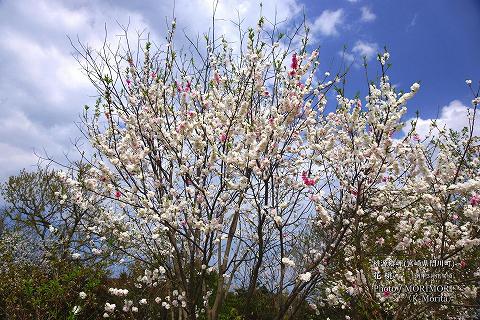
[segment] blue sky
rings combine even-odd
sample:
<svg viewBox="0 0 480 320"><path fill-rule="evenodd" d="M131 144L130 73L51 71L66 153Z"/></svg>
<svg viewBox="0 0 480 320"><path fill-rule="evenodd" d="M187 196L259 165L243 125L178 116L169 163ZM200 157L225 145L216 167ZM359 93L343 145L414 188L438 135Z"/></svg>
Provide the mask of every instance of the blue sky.
<svg viewBox="0 0 480 320"><path fill-rule="evenodd" d="M339 36L325 39L325 54L329 56L345 43L351 49L358 40L378 45L381 50L386 45L391 54L392 68L390 74L392 82L407 90L412 82L421 80L421 90L409 106L410 116L417 108L423 117L435 117L441 107L456 99L468 104L471 99L471 94L465 84L465 79L480 80L480 74L480 1L476 0L445 1L441 0L412 1L408 0L396 1L392 0L352 2L345 1L344 7L345 22L339 28ZM340 1L319 1L306 4L308 14L327 9L338 10ZM350 75L352 92L365 85L363 70L352 70ZM368 22L361 19L362 8L367 8L375 17ZM372 76L377 67L371 62Z"/></svg>
<svg viewBox="0 0 480 320"><path fill-rule="evenodd" d="M100 46L104 33L104 23L108 27L111 41L119 31L117 23L125 24L130 20L130 30L148 30L154 39L163 39L165 18L169 21L173 10L173 1L94 0L0 0L0 181L24 168L32 169L37 161L35 153L44 154L44 150L57 159L64 160L64 153L76 154L71 142L80 135L75 124L84 104L92 102L93 89L81 72L71 54L72 50L66 35L77 37L95 47ZM439 117L442 123L458 130L466 121L466 112L472 98L464 79L472 79L477 86L480 77L480 0L416 0L343 0L329 1L274 0L264 1L263 10L266 18L272 18L276 10L279 18L289 24L300 21L304 11L315 41L321 46L320 60L324 71L340 63L342 47L347 46L346 58L354 64L348 77L347 93L353 95L359 90L364 97L367 88L363 71L359 64L365 54L369 59L369 72L372 77L378 70L375 59L376 52L387 45L393 65L390 74L391 81L400 89L408 89L413 82L421 81L421 90L410 103L408 117L413 117L416 110L420 111L421 118L419 131L424 132L428 129L429 119ZM203 33L210 22L212 0L176 0L177 27L190 34ZM226 20L235 19L237 12L245 19L245 25L254 25L258 18L258 0L220 0L217 16ZM232 35L234 27L230 22L219 23L219 31Z"/></svg>

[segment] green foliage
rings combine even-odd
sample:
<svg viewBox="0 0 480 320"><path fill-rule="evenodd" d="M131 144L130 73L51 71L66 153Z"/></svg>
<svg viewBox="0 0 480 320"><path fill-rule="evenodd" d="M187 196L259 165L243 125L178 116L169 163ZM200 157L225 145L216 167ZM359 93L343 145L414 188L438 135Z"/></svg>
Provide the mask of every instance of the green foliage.
<svg viewBox="0 0 480 320"><path fill-rule="evenodd" d="M63 261L41 266L11 263L8 269L0 270L0 319L7 319L75 319L72 310L75 305L81 305L82 309L80 314L82 319L95 319L101 317L102 306L93 298L88 298L82 302L77 293L82 291L86 292L88 297L93 297L97 295L105 296L105 289L102 285L107 279L107 272L99 268L88 267Z"/></svg>

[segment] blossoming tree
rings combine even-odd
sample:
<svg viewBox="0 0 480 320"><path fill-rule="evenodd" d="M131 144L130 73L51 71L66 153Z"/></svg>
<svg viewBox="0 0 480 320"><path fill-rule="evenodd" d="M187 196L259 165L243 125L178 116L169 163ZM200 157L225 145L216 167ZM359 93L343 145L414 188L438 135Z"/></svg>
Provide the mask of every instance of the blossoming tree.
<svg viewBox="0 0 480 320"><path fill-rule="evenodd" d="M479 162L478 137L474 136L477 126L478 90L473 92L472 108L468 110L468 126L458 133L433 121L428 136L420 137L415 131L415 120L409 133L402 138L394 138L394 134L405 125L400 120L405 111L404 102L411 94L396 93L385 74L385 60L388 55L378 57L383 68L379 86L370 85L366 108L362 110L361 105L341 98L337 112L330 114L332 120L319 129L328 134L323 139L321 153L313 160L333 168L326 178L337 183L320 200L324 207L334 213L334 219L343 220L345 235L339 242L345 250L337 251L316 297L321 305L335 305L347 310L347 314L361 315L370 319L414 319L432 317L471 317L478 307L477 289L480 272L478 263L479 255ZM313 250L322 245L329 245L333 235L323 227L312 227L311 234L315 240L308 246ZM420 86L414 84L410 92L415 93Z"/></svg>
<svg viewBox="0 0 480 320"><path fill-rule="evenodd" d="M148 40L139 41L134 50L126 37L117 48L106 45L98 52L80 44L78 60L100 95L94 108L85 107L83 132L95 151L92 157L83 159L89 169L82 179L75 179L74 169L59 173L68 187L70 195L83 210L95 209L95 214L84 220L85 228L133 260L141 262L145 268L144 276L137 278L137 287L145 291L145 298L130 297L127 290L112 287L112 303L106 303L104 317L126 314L133 315L151 304L161 304L161 314L180 319L217 319L226 295L236 287L247 291L245 316L250 318L249 301L260 286L270 288L278 319L291 318L307 300L318 313L325 302L355 311L355 301L359 301L376 316L396 303L403 306L401 299L385 301L385 297L370 290L371 273L367 261L377 253L413 252L420 247L427 254L443 259L466 255L478 247L477 198L465 204L478 184L476 167L478 153L474 153L473 118L467 139L457 137L465 144L449 145L444 134L431 142L435 148L415 140L415 131L397 140L394 135L402 130L406 103L420 88L414 83L408 93L396 93L385 72L388 53L379 55L382 74L378 85L371 83L364 107L361 98L346 98L341 85L345 74L319 73L318 50L308 51L308 27L288 38L262 17L256 28L241 32L240 44L233 49L224 37L205 36L206 48L192 41L191 52L175 49L173 21L166 43L157 47ZM327 112L327 95L336 91L335 110ZM460 218L451 222L452 211Z"/></svg>

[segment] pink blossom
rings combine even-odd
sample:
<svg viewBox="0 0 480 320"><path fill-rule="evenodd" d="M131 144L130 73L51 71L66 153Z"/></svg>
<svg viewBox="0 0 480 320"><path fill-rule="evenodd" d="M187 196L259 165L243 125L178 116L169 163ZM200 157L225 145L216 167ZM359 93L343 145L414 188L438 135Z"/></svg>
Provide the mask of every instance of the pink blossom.
<svg viewBox="0 0 480 320"><path fill-rule="evenodd" d="M219 84L221 79L220 78L219 74L216 72L214 74L214 79L217 85Z"/></svg>
<svg viewBox="0 0 480 320"><path fill-rule="evenodd" d="M121 197L121 192L117 190L115 193L115 196L117 199Z"/></svg>
<svg viewBox="0 0 480 320"><path fill-rule="evenodd" d="M293 70L297 70L298 68L298 61L296 53L295 52L292 56L291 67Z"/></svg>
<svg viewBox="0 0 480 320"><path fill-rule="evenodd" d="M183 90L183 89L182 85L178 83L178 81L175 82L177 89L178 92L182 92Z"/></svg>
<svg viewBox="0 0 480 320"><path fill-rule="evenodd" d="M420 136L418 134L414 134L412 139L414 140L412 141L419 142L420 140Z"/></svg>
<svg viewBox="0 0 480 320"><path fill-rule="evenodd" d="M314 179L307 177L307 173L304 171L302 174L302 179L306 186L311 186L315 185L316 182L315 179Z"/></svg>
<svg viewBox="0 0 480 320"><path fill-rule="evenodd" d="M221 142L225 142L227 139L227 135L224 133L223 132L220 136L220 140Z"/></svg>
<svg viewBox="0 0 480 320"><path fill-rule="evenodd" d="M391 294L392 293L388 290L386 290L383 292L383 296L385 297L389 297Z"/></svg>
<svg viewBox="0 0 480 320"><path fill-rule="evenodd" d="M480 204L480 195L476 194L474 194L470 199L470 203L472 206L476 206Z"/></svg>
<svg viewBox="0 0 480 320"><path fill-rule="evenodd" d="M127 79L126 82L129 87L131 84L131 80L129 79Z"/></svg>
<svg viewBox="0 0 480 320"><path fill-rule="evenodd" d="M308 178L307 177L304 181L307 186L312 186L316 183L314 179Z"/></svg>
<svg viewBox="0 0 480 320"><path fill-rule="evenodd" d="M296 53L295 52L292 56L291 69L289 73L290 76L292 77L296 75L296 71L298 68L298 61Z"/></svg>
<svg viewBox="0 0 480 320"><path fill-rule="evenodd" d="M466 261L462 259L460 262L460 266L461 268L465 268L467 264L466 265Z"/></svg>
<svg viewBox="0 0 480 320"><path fill-rule="evenodd" d="M185 127L185 122L184 124L183 122L179 124L176 129L177 132L181 132Z"/></svg>

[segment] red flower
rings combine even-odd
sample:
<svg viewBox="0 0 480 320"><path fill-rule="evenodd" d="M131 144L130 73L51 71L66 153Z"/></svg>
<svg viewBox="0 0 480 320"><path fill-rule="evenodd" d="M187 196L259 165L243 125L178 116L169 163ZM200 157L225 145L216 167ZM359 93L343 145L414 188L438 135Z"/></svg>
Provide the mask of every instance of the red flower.
<svg viewBox="0 0 480 320"><path fill-rule="evenodd" d="M476 206L480 204L480 195L474 194L476 195L473 195L470 199L470 203L472 206Z"/></svg>
<svg viewBox="0 0 480 320"><path fill-rule="evenodd" d="M117 199L121 197L121 192L117 190L115 193L115 196Z"/></svg>
<svg viewBox="0 0 480 320"><path fill-rule="evenodd" d="M291 67L291 71L289 73L290 76L292 77L296 75L296 71L298 68L298 61L296 53L295 52L292 56Z"/></svg>
<svg viewBox="0 0 480 320"><path fill-rule="evenodd" d="M292 56L291 68L294 70L297 70L298 68L298 61L296 53L295 52Z"/></svg>
<svg viewBox="0 0 480 320"><path fill-rule="evenodd" d="M177 90L178 92L182 92L183 90L182 85L177 82L179 81L174 82L176 83Z"/></svg>
<svg viewBox="0 0 480 320"><path fill-rule="evenodd" d="M303 172L302 173L302 179L306 186L311 186L315 185L316 182L315 179L314 179L307 177L307 173L305 171Z"/></svg>
<svg viewBox="0 0 480 320"><path fill-rule="evenodd" d="M184 124L183 122L179 124L176 129L177 132L180 132L186 127L185 122Z"/></svg>

